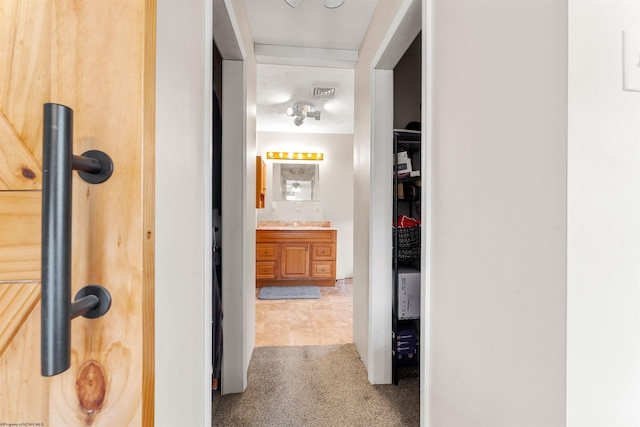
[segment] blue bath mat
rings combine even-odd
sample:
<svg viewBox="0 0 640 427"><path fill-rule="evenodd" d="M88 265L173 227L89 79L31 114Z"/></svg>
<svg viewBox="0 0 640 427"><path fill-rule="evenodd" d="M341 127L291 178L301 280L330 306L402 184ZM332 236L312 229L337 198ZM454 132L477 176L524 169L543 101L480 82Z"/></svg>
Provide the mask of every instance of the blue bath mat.
<svg viewBox="0 0 640 427"><path fill-rule="evenodd" d="M262 287L259 292L258 299L268 300L287 299L320 299L320 289L316 286L274 286L272 287Z"/></svg>

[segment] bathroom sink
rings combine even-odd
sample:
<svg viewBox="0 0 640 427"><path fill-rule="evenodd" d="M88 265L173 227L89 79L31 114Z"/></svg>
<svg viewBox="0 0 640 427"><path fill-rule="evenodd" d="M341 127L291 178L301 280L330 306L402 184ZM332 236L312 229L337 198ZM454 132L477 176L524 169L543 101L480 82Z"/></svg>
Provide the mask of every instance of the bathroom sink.
<svg viewBox="0 0 640 427"><path fill-rule="evenodd" d="M295 220L293 221L260 221L257 228L265 230L278 230L301 229L322 229L331 228L331 221L301 221Z"/></svg>

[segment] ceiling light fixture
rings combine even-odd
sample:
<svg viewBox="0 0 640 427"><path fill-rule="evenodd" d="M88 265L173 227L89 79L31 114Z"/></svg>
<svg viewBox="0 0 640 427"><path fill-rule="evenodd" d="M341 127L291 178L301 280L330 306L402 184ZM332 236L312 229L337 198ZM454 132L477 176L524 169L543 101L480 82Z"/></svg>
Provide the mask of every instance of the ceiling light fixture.
<svg viewBox="0 0 640 427"><path fill-rule="evenodd" d="M321 112L315 110L313 106L306 104L295 104L287 107L286 112L287 117L294 117L294 123L297 127L303 124L305 118L312 117L316 120L320 120Z"/></svg>
<svg viewBox="0 0 640 427"><path fill-rule="evenodd" d="M323 160L323 153L301 152L266 152L266 158L270 160Z"/></svg>
<svg viewBox="0 0 640 427"><path fill-rule="evenodd" d="M333 9L337 8L343 5L344 1L345 0L324 0L324 5L326 8ZM289 6L293 8L297 7L301 0L284 0Z"/></svg>
<svg viewBox="0 0 640 427"><path fill-rule="evenodd" d="M326 8L333 9L337 8L343 5L344 1L345 0L325 0L324 3L324 5Z"/></svg>

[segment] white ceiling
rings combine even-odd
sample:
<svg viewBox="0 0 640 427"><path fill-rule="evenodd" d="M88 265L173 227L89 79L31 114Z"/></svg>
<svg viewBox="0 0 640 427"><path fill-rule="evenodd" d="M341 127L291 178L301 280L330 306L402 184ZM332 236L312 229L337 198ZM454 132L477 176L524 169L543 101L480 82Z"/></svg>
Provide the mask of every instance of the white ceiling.
<svg viewBox="0 0 640 427"><path fill-rule="evenodd" d="M297 8L292 8L283 0L245 0L256 51L258 80L257 85L257 130L275 132L322 133L353 133L353 100L354 68L357 61L357 52L367 30L378 0L346 0L341 7L334 9L325 8L322 0L301 0ZM294 125L293 118L287 117L285 111L288 106L297 103L308 103L321 112L321 120L307 118L301 126ZM336 89L334 99L318 99L312 97L314 87L331 87Z"/></svg>
<svg viewBox="0 0 640 427"><path fill-rule="evenodd" d="M282 132L321 133L353 133L354 75L354 69L307 67L284 65L258 64L257 99L257 131ZM288 117L285 112L288 106L297 103L304 103L310 105L321 112L319 121L311 117L306 118L301 126L295 126L292 117ZM328 88L335 88L335 95L333 99L312 98L313 87Z"/></svg>
<svg viewBox="0 0 640 427"><path fill-rule="evenodd" d="M323 0L301 0L297 8L292 8L283 0L246 0L250 23L255 43L259 44L289 46L358 50L369 25L377 0L346 0L342 6L331 10L323 6Z"/></svg>

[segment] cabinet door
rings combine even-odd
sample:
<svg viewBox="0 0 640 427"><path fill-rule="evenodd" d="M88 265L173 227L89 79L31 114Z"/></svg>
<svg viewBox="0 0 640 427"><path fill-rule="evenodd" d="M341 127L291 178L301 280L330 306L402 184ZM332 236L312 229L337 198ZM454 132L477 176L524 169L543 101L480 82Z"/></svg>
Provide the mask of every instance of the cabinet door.
<svg viewBox="0 0 640 427"><path fill-rule="evenodd" d="M309 278L309 244L281 244L281 266L280 277L284 279L304 279Z"/></svg>

